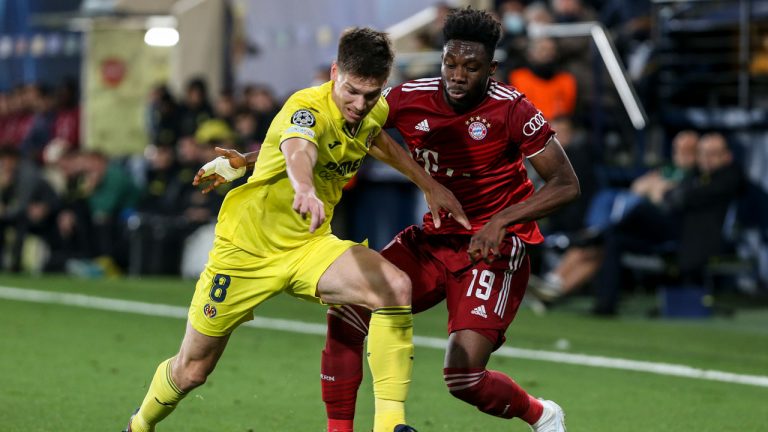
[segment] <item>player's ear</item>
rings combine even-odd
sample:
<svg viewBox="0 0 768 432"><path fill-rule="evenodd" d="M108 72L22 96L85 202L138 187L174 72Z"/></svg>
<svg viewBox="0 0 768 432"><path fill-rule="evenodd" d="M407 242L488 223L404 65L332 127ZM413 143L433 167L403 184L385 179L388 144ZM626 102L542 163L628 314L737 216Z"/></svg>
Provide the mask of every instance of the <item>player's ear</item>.
<svg viewBox="0 0 768 432"><path fill-rule="evenodd" d="M490 65L489 72L489 77L492 77L495 73L499 63L498 62L498 61L493 60Z"/></svg>
<svg viewBox="0 0 768 432"><path fill-rule="evenodd" d="M331 66L330 74L331 80L336 81L338 77L339 73L339 71L338 64L334 61Z"/></svg>

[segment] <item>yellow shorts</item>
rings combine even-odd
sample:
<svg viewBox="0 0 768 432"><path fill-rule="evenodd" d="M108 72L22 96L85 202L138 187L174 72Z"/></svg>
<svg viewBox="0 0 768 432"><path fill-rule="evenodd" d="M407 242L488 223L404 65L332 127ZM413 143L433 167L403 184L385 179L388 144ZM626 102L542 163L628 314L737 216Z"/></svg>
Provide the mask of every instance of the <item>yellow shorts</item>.
<svg viewBox="0 0 768 432"><path fill-rule="evenodd" d="M239 324L253 319L253 309L268 299L284 292L299 298L323 304L317 294L317 283L325 271L343 252L360 243L339 239L331 233L311 240L302 247L269 256L258 256L242 250L224 238L216 237L208 262L198 281L188 314L190 325L201 333L210 336L223 336L232 332Z"/></svg>

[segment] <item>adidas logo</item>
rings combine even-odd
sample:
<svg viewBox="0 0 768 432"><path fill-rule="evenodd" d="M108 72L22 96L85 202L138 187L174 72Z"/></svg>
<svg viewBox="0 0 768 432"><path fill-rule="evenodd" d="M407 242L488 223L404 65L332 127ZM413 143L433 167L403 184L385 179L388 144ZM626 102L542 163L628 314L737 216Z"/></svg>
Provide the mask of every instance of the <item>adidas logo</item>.
<svg viewBox="0 0 768 432"><path fill-rule="evenodd" d="M429 132L430 130L429 125L426 119L423 120L415 126L415 129L425 132Z"/></svg>
<svg viewBox="0 0 768 432"><path fill-rule="evenodd" d="M471 313L472 314L485 318L487 318L487 314L484 305L480 305L472 310Z"/></svg>

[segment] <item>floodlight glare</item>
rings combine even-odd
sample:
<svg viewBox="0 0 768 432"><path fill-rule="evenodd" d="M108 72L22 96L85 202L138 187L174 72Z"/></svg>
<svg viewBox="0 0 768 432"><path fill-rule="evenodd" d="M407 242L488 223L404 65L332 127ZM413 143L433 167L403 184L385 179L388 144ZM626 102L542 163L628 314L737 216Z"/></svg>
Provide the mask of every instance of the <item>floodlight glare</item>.
<svg viewBox="0 0 768 432"><path fill-rule="evenodd" d="M147 30L144 37L144 42L148 45L152 46L171 47L176 45L179 40L179 34L177 30L173 28L159 27L154 27Z"/></svg>

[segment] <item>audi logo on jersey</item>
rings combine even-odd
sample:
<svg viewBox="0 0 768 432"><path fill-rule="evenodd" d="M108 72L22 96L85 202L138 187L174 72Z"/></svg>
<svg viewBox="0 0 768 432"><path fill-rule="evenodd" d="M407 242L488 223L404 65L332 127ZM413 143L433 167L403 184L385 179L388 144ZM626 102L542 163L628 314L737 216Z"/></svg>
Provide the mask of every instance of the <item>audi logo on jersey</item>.
<svg viewBox="0 0 768 432"><path fill-rule="evenodd" d="M538 111L523 127L523 134L529 137L533 135L544 126L547 122L542 115L541 111Z"/></svg>

